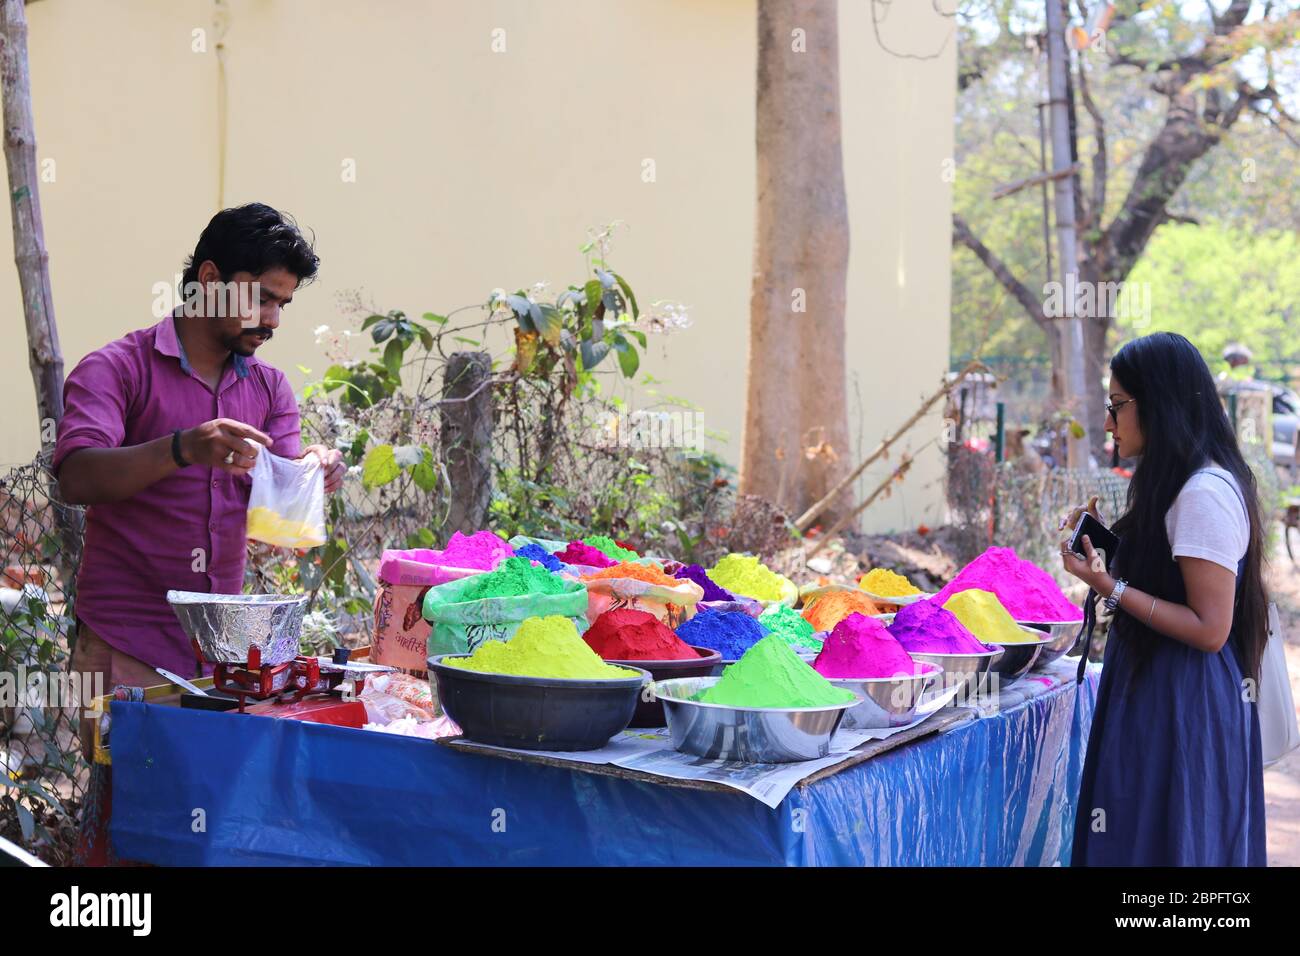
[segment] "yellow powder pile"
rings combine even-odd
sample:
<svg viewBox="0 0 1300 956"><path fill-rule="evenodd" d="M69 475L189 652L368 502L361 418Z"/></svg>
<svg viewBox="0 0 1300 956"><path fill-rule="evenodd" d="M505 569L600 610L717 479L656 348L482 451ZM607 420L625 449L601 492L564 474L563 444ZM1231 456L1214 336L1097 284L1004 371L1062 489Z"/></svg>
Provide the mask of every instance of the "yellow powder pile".
<svg viewBox="0 0 1300 956"><path fill-rule="evenodd" d="M776 601L782 599L784 578L761 563L757 557L729 553L707 572L709 578L721 587L735 594L766 601Z"/></svg>
<svg viewBox="0 0 1300 956"><path fill-rule="evenodd" d="M489 640L467 657L444 659L446 665L473 671L520 676L571 679L622 679L640 676L634 671L606 664L579 635L572 619L556 615L526 619L508 642Z"/></svg>
<svg viewBox="0 0 1300 956"><path fill-rule="evenodd" d="M858 579L859 587L873 594L883 597L902 597L921 593L920 589L916 587L904 576L883 568L875 568Z"/></svg>
<svg viewBox="0 0 1300 956"><path fill-rule="evenodd" d="M966 589L954 595L942 606L958 618L965 627L981 641L992 644L1022 643L1038 639L1019 627L1006 609L992 592L978 589Z"/></svg>
<svg viewBox="0 0 1300 956"><path fill-rule="evenodd" d="M306 549L323 545L326 539L323 527L309 522L291 521L265 506L257 506L248 510L246 537L283 547Z"/></svg>
<svg viewBox="0 0 1300 956"><path fill-rule="evenodd" d="M815 631L828 631L833 629L839 622L852 613L861 613L865 615L875 615L881 613L878 607L866 594L850 591L830 591L819 596L803 609L803 616L813 627Z"/></svg>

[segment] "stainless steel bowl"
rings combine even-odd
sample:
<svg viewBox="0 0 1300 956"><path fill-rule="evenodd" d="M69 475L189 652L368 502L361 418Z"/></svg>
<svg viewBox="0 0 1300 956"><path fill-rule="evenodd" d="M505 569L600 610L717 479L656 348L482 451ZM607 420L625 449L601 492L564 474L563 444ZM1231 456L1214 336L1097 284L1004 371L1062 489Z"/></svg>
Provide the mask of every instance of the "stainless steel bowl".
<svg viewBox="0 0 1300 956"><path fill-rule="evenodd" d="M1004 653L1000 647L987 652L972 654L951 654L927 653L908 651L914 661L938 664L943 669L942 680L936 683L922 699L926 699L935 693L955 686L959 687L957 698L959 705L966 698L977 694L992 666Z"/></svg>
<svg viewBox="0 0 1300 956"><path fill-rule="evenodd" d="M259 648L263 666L289 662L300 653L300 632L308 600L308 596L215 594L169 590L165 596L201 661L215 663L245 663L253 647Z"/></svg>
<svg viewBox="0 0 1300 956"><path fill-rule="evenodd" d="M1045 633L1050 637L1050 641L1044 645L1033 666L1041 667L1054 661L1067 654L1073 648L1083 624L1082 620L1068 622L1039 622L1017 621L1021 626L1034 629Z"/></svg>
<svg viewBox="0 0 1300 956"><path fill-rule="evenodd" d="M786 763L820 758L828 755L830 741L848 709L862 701L855 693L855 701L824 707L796 708L740 708L698 702L687 699L718 682L718 677L696 677L654 682L652 687L657 699L662 701L674 747L680 751L704 758L756 763Z"/></svg>
<svg viewBox="0 0 1300 956"><path fill-rule="evenodd" d="M1021 625L1021 630L1030 635L1042 635L1037 638L1021 642L996 643L991 645L1002 648L1004 654L991 665L990 672L998 675L1000 685L1007 685L1021 678L1033 667L1045 645L1050 642L1051 638L1039 631Z"/></svg>
<svg viewBox="0 0 1300 956"><path fill-rule="evenodd" d="M853 679L828 678L832 684L853 691L863 697L863 702L851 708L844 716L844 726L849 729L879 729L904 726L913 722L918 705L943 674L943 668L937 664L923 662L918 665L922 673L912 676Z"/></svg>

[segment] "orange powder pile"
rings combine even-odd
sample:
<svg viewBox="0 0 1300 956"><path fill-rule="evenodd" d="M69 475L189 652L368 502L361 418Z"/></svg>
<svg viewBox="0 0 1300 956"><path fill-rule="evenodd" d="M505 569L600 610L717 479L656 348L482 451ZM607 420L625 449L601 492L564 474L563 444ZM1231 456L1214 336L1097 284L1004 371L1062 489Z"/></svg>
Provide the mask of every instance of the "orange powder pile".
<svg viewBox="0 0 1300 956"><path fill-rule="evenodd" d="M860 592L846 591L830 591L816 598L812 604L803 609L803 617L812 624L816 631L829 631L850 614L859 613L866 615L873 615L881 613L877 605L868 597Z"/></svg>
<svg viewBox="0 0 1300 956"><path fill-rule="evenodd" d="M682 584L681 580L668 575L657 565L626 562L619 563L584 576L582 580L604 579L609 578L634 579L653 584L669 587L676 587Z"/></svg>

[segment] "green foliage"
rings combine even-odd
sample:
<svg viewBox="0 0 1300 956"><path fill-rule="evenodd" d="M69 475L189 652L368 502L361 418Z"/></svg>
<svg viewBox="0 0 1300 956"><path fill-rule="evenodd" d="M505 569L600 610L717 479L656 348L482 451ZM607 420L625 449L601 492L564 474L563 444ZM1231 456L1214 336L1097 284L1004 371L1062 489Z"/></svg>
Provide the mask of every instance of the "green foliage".
<svg viewBox="0 0 1300 956"><path fill-rule="evenodd" d="M565 362L571 363L575 383L580 391L587 391L595 384L591 374L613 351L624 378L634 377L641 363L638 348L645 349L647 342L644 332L630 327L641 314L633 291L624 276L598 266L581 286L571 284L550 303L537 301L522 289L510 294L495 294L486 305L493 311L508 311L517 325L517 369L524 376L551 377L557 368L567 368Z"/></svg>
<svg viewBox="0 0 1300 956"><path fill-rule="evenodd" d="M956 114L954 209L1035 295L1048 277L1044 232L1044 190L1036 186L995 201L992 190L1040 172L1039 105L1045 98L1038 45L1032 40L1044 26L1042 0L994 0L965 10L958 18L960 89ZM1146 151L1165 119L1169 100L1153 88L1154 73L1111 62L1118 56L1156 63L1199 53L1213 30L1208 19L1212 6L1161 0L1121 0L1106 40L1107 52L1091 50L1071 58L1085 72L1088 89L1105 121L1108 169L1104 210L1089 210L1091 223L1080 232L1083 242L1095 241L1122 206ZM1168 209L1209 226L1295 230L1300 227L1300 207L1295 142L1278 131L1275 111L1270 119L1249 108L1192 169ZM963 356L975 351L1024 359L1050 354L1046 336L978 259L963 247L954 246L952 257L952 355ZM1273 6L1268 19L1253 15L1226 43L1221 64L1193 78L1197 90L1212 90L1227 106L1241 77L1260 83L1265 56L1279 80L1294 68L1300 36L1276 22L1300 7L1291 0ZM1076 71L1078 153L1085 170L1077 181L1089 202L1095 194L1092 160L1096 148L1095 129L1081 99L1081 82ZM1264 283L1279 298L1287 286L1263 273ZM1179 226L1167 222L1156 230L1155 241ZM1158 296L1152 303L1158 320L1163 307ZM1050 230L1051 190L1046 188ZM1268 102L1254 104L1269 112Z"/></svg>
<svg viewBox="0 0 1300 956"><path fill-rule="evenodd" d="M1130 320L1119 325L1122 338L1157 331L1173 331L1187 336L1200 350L1213 369L1222 367L1221 351L1229 342L1240 341L1252 349L1256 362L1267 377L1281 377L1300 361L1300 242L1294 232L1258 232L1207 225L1170 224L1162 228L1149 244L1145 255L1128 280L1139 287L1149 284L1152 318L1149 326Z"/></svg>

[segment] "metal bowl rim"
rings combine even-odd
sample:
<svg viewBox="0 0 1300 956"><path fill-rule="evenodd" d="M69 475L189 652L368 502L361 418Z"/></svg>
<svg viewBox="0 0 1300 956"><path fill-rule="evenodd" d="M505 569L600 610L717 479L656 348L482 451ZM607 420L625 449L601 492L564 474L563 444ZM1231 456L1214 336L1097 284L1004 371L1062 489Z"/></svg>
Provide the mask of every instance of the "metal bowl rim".
<svg viewBox="0 0 1300 956"><path fill-rule="evenodd" d="M660 684L668 685L678 681L688 681L704 680L716 682L722 678L716 677L687 677L653 681L652 685L657 700L666 703L683 704L695 707L733 712L749 712L763 714L818 713L848 709L866 700L854 691L855 701L835 705L827 705L815 707L740 707L689 700L685 698L659 695L657 689Z"/></svg>
<svg viewBox="0 0 1300 956"><path fill-rule="evenodd" d="M602 659L607 663L618 666L630 666L639 670L661 665L679 665L684 666L709 665L715 665L721 662L720 652L712 649L691 645L687 645L694 650L708 652L708 656L701 655L696 662L689 659L643 660L632 661L623 659Z"/></svg>
<svg viewBox="0 0 1300 956"><path fill-rule="evenodd" d="M881 684L891 682L906 681L931 678L940 676L945 672L943 667L937 663L926 661L920 661L918 663L935 669L926 673L910 675L897 675L890 677L860 678L826 677L825 679L834 684L844 683L857 684Z"/></svg>
<svg viewBox="0 0 1300 956"><path fill-rule="evenodd" d="M170 605L179 606L208 605L283 605L306 604L310 595L236 594L223 594L174 590L167 590L166 599Z"/></svg>
<svg viewBox="0 0 1300 956"><path fill-rule="evenodd" d="M969 653L954 653L922 651L907 651L910 656L915 657L936 657L971 658L975 659L980 658L990 657L1001 652L1001 645L995 649L987 652ZM1033 642L1020 642L1027 645Z"/></svg>
<svg viewBox="0 0 1300 956"><path fill-rule="evenodd" d="M1034 621L1019 619L1013 619L1018 625L1023 626L1041 625L1045 626L1082 625L1085 620L1082 618L1065 621Z"/></svg>
<svg viewBox="0 0 1300 956"><path fill-rule="evenodd" d="M458 676L463 675L480 682L496 684L509 684L560 689L624 688L639 687L654 679L651 674L640 667L629 665L616 665L639 672L639 677L615 678L555 678L522 676L472 670L450 666L442 663L445 658L467 658L471 654L441 654L427 658L428 670Z"/></svg>
<svg viewBox="0 0 1300 956"><path fill-rule="evenodd" d="M1018 627L1024 632L1034 635L1035 639L1027 641L1001 642L986 642L993 646L1004 648L1008 648L1020 646L1041 646L1058 640L1060 636L1054 636L1018 623Z"/></svg>

